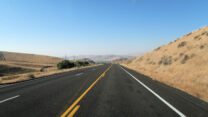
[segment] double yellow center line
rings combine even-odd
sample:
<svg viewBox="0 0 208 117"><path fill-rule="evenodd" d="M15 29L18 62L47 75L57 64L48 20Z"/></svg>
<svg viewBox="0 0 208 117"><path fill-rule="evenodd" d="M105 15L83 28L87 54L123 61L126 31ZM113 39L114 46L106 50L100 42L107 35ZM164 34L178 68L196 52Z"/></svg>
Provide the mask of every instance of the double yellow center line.
<svg viewBox="0 0 208 117"><path fill-rule="evenodd" d="M105 76L106 72L110 70L109 69L113 66L112 65L106 69L94 82L90 85L90 88L89 86L83 94L82 92L82 95L76 99L72 105L60 116L63 117L67 117L65 116L69 117L73 117L73 116L80 107L80 105L77 105L80 101L92 88L101 78Z"/></svg>

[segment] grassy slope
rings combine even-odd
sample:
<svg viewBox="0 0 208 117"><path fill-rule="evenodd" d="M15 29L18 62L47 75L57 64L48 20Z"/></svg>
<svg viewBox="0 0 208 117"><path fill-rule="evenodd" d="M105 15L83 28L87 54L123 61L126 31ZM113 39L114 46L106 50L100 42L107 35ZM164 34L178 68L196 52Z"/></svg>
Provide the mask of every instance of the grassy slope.
<svg viewBox="0 0 208 117"><path fill-rule="evenodd" d="M166 45L160 47L144 55L131 60L121 61L121 64L151 77L156 80L158 80L172 86L185 91L192 95L202 99L208 102L208 27L205 27L190 33Z"/></svg>
<svg viewBox="0 0 208 117"><path fill-rule="evenodd" d="M6 61L21 62L32 63L47 64L55 64L61 61L62 59L55 57L41 55L29 54L21 53L5 52L0 52L2 55L3 53L3 55L6 60Z"/></svg>
<svg viewBox="0 0 208 117"><path fill-rule="evenodd" d="M44 72L40 74L46 74L45 72L47 71L52 71L56 70L56 64L61 61L64 60L60 58L47 56L30 54L20 53L8 52L4 52L0 51L0 83L3 82L5 82L13 80L19 80L21 76L22 77L28 76L31 74L36 74L40 72L40 71L44 69Z"/></svg>
<svg viewBox="0 0 208 117"><path fill-rule="evenodd" d="M1 52L0 50L0 65L8 66L7 67L7 75L9 75L9 69L18 68L23 70L21 71L39 71L44 68L55 67L57 63L63 60L63 59L60 58L47 56L41 55L27 54L23 53L5 52ZM12 73L16 73L15 72L11 72L11 74L12 76Z"/></svg>

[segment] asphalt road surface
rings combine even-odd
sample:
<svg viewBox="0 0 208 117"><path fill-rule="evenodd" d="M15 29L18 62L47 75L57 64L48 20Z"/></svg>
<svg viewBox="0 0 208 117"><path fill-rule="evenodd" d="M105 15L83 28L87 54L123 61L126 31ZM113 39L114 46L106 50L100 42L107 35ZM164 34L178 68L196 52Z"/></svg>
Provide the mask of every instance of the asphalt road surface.
<svg viewBox="0 0 208 117"><path fill-rule="evenodd" d="M0 85L0 117L73 117L71 116L78 117L179 117L208 117L208 104L186 93L153 80L143 75L131 70L115 64L112 65L108 64L89 68L87 68L50 76L28 81L12 84Z"/></svg>

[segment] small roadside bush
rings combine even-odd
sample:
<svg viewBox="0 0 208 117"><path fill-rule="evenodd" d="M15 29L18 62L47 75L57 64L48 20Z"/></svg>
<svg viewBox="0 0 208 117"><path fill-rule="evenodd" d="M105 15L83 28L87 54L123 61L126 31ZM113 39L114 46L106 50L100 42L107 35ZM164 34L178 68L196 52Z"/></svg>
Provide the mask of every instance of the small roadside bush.
<svg viewBox="0 0 208 117"><path fill-rule="evenodd" d="M196 36L193 38L196 40L200 40L201 39L200 35Z"/></svg>
<svg viewBox="0 0 208 117"><path fill-rule="evenodd" d="M184 56L182 60L181 59L181 64L185 64L187 60L188 60L196 56L197 55L193 53L190 55L186 55L188 54L184 55Z"/></svg>
<svg viewBox="0 0 208 117"><path fill-rule="evenodd" d="M187 55L185 55L181 62L182 64L186 64L184 63L189 59L191 58Z"/></svg>
<svg viewBox="0 0 208 117"><path fill-rule="evenodd" d="M65 69L74 67L76 65L74 63L69 61L70 60L64 60L62 61L57 64L57 68L60 69Z"/></svg>
<svg viewBox="0 0 208 117"><path fill-rule="evenodd" d="M77 61L75 63L74 61L74 65L77 67L80 67L81 66L81 62Z"/></svg>
<svg viewBox="0 0 208 117"><path fill-rule="evenodd" d="M74 65L77 67L85 66L89 65L89 62L85 61L78 61L74 62Z"/></svg>
<svg viewBox="0 0 208 117"><path fill-rule="evenodd" d="M28 77L30 78L34 78L36 77L32 74L29 74Z"/></svg>
<svg viewBox="0 0 208 117"><path fill-rule="evenodd" d="M86 61L84 62L84 66L91 64L90 63Z"/></svg>
<svg viewBox="0 0 208 117"><path fill-rule="evenodd" d="M203 49L204 47L204 45L202 45L201 44L200 49Z"/></svg>
<svg viewBox="0 0 208 117"><path fill-rule="evenodd" d="M208 32L204 31L201 35L203 35L208 34Z"/></svg>
<svg viewBox="0 0 208 117"><path fill-rule="evenodd" d="M179 42L178 48L180 48L186 45L186 42L184 41L180 43Z"/></svg>
<svg viewBox="0 0 208 117"><path fill-rule="evenodd" d="M172 56L168 56L167 58L167 56L163 56L159 62L157 63L159 64L168 65L172 64Z"/></svg>
<svg viewBox="0 0 208 117"><path fill-rule="evenodd" d="M192 32L191 32L186 35L187 36L188 36L192 34Z"/></svg>
<svg viewBox="0 0 208 117"><path fill-rule="evenodd" d="M155 62L151 61L147 63L150 64L155 65Z"/></svg>
<svg viewBox="0 0 208 117"><path fill-rule="evenodd" d="M184 53L180 53L179 55L180 57L184 55Z"/></svg>

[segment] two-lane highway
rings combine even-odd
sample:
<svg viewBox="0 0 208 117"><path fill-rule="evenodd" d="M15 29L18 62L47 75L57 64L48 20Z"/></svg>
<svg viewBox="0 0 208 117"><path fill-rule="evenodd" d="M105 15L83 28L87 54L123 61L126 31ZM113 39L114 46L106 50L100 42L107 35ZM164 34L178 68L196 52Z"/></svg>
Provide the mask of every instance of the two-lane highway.
<svg viewBox="0 0 208 117"><path fill-rule="evenodd" d="M107 69L108 65L102 65L104 66L99 66L91 68L83 69L69 72L57 75L50 76L45 78L38 79L25 82L18 83L10 86L0 88L0 101L5 101L1 103L0 104L0 117L15 117L13 116L20 117L55 117L61 115L70 104L87 88L96 80L96 78L100 76L105 69ZM14 98L11 97L17 96L18 94L18 97Z"/></svg>
<svg viewBox="0 0 208 117"><path fill-rule="evenodd" d="M153 117L172 117L183 116L204 117L208 117L208 104L183 92L153 80L136 72L120 66L120 65L112 64L114 65L105 65L73 71L29 81L8 85L0 86L0 117L14 117L12 116L21 117L68 117L72 116L81 117L144 117L148 116Z"/></svg>

